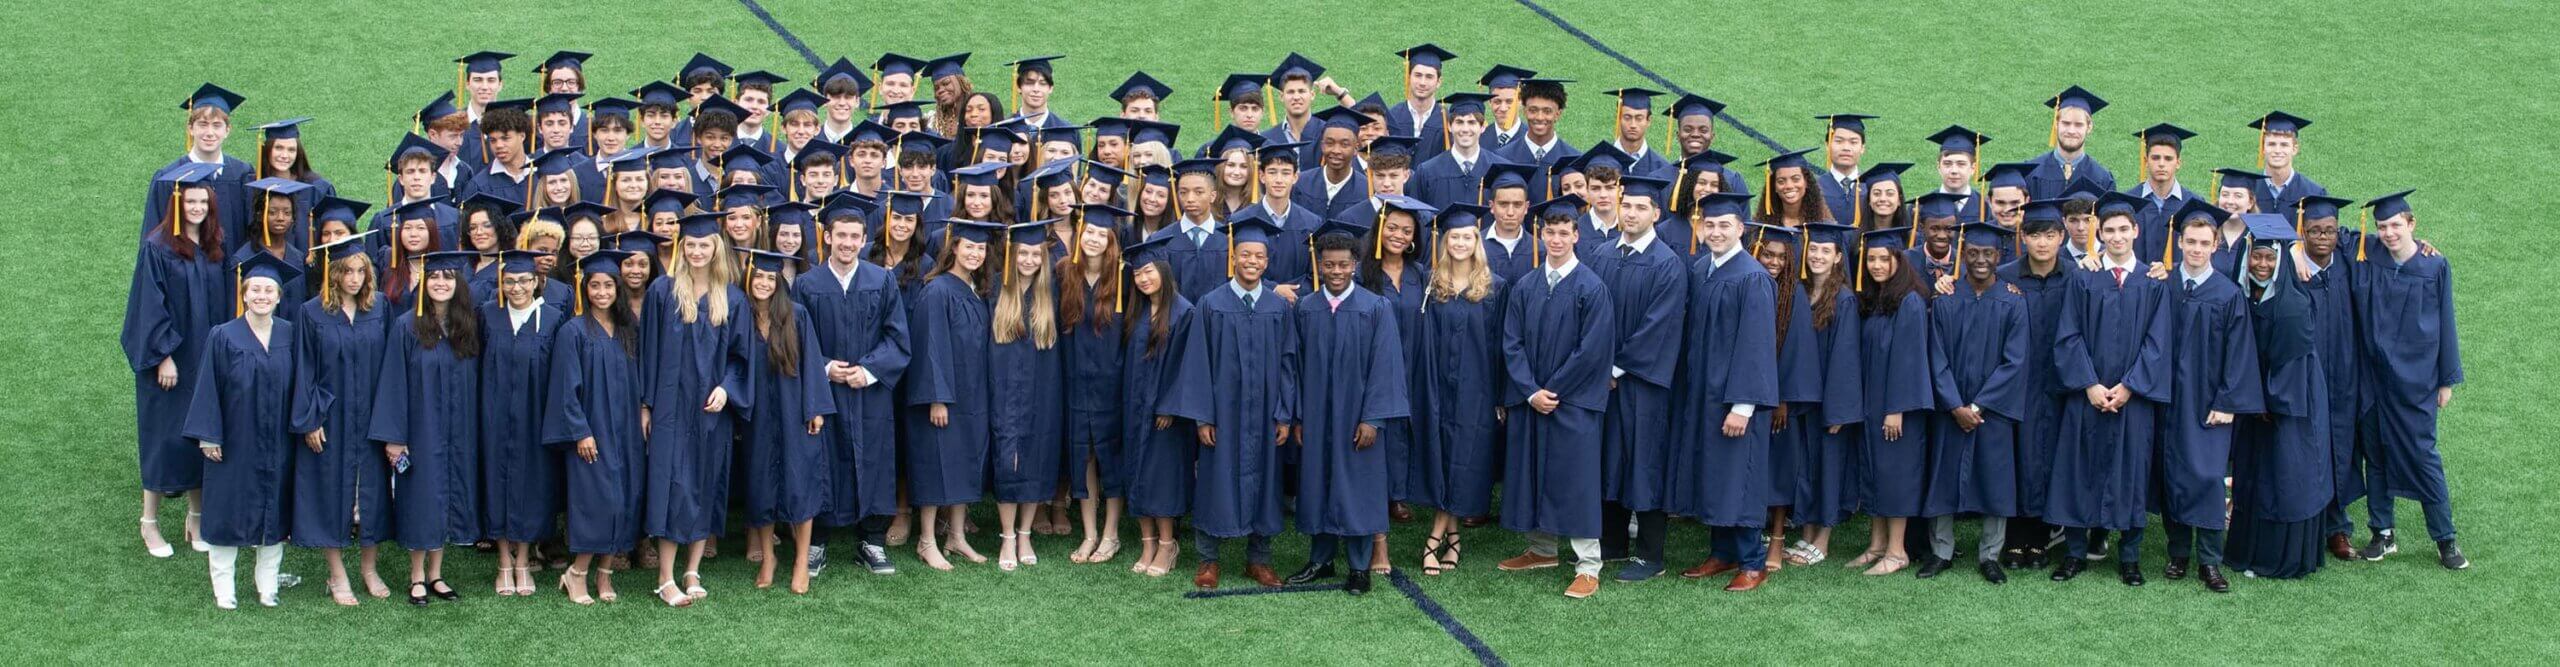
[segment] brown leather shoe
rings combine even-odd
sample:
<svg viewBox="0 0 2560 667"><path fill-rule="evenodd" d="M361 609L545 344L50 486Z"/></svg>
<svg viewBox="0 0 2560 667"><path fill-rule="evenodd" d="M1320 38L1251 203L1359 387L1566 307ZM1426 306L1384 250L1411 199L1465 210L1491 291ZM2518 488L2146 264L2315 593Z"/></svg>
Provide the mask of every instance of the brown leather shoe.
<svg viewBox="0 0 2560 667"><path fill-rule="evenodd" d="M1404 503L1399 502L1391 504L1391 518L1394 523L1406 523L1414 520L1414 515L1409 506Z"/></svg>
<svg viewBox="0 0 2560 667"><path fill-rule="evenodd" d="M1599 579L1593 575L1583 575L1577 574L1564 593L1566 597L1577 599L1587 598L1596 593L1599 587Z"/></svg>
<svg viewBox="0 0 2560 667"><path fill-rule="evenodd" d="M1194 583L1196 587L1204 589L1213 589L1219 587L1220 571L1219 563L1211 562L1200 566L1194 578Z"/></svg>
<svg viewBox="0 0 2560 667"><path fill-rule="evenodd" d="M1768 578L1764 571L1744 571L1735 576L1724 590L1731 592L1747 592L1757 588Z"/></svg>
<svg viewBox="0 0 2560 667"><path fill-rule="evenodd" d="M1465 518L1460 521L1463 528L1476 528L1491 524L1496 521L1496 517L1486 516Z"/></svg>
<svg viewBox="0 0 2560 667"><path fill-rule="evenodd" d="M1497 569L1501 571L1520 571L1553 567L1559 565L1559 559L1554 556L1543 556L1533 553L1525 553L1497 563Z"/></svg>
<svg viewBox="0 0 2560 667"><path fill-rule="evenodd" d="M1697 579L1714 576L1740 569L1739 564L1712 558L1698 565L1682 572L1680 576L1690 579Z"/></svg>
<svg viewBox="0 0 2560 667"><path fill-rule="evenodd" d="M1246 571L1247 576L1263 587L1274 588L1284 585L1281 577L1266 564L1248 564Z"/></svg>
<svg viewBox="0 0 2560 667"><path fill-rule="evenodd" d="M2330 555L2335 559L2343 561L2359 560L2351 544L2348 536L2344 533L2336 533L2328 536L2326 544Z"/></svg>

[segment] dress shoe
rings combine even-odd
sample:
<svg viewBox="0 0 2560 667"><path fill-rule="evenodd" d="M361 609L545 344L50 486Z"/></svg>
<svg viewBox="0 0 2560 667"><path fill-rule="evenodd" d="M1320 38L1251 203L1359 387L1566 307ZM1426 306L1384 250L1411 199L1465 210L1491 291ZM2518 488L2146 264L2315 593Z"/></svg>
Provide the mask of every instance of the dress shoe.
<svg viewBox="0 0 2560 667"><path fill-rule="evenodd" d="M2390 530L2376 531L2374 536L2363 548L2358 551L2358 557L2366 561L2378 561L2389 555L2397 552L2396 540Z"/></svg>
<svg viewBox="0 0 2560 667"><path fill-rule="evenodd" d="M2179 580L2184 579L2188 571L2190 562L2188 558L2170 558L2163 575L2170 580Z"/></svg>
<svg viewBox="0 0 2560 667"><path fill-rule="evenodd" d="M1247 565L1246 572L1247 576L1261 586L1268 588L1275 588L1283 585L1282 579L1266 564L1252 563Z"/></svg>
<svg viewBox="0 0 2560 667"><path fill-rule="evenodd" d="M2336 533L2328 536L2326 546L2331 557L2339 561L2356 560L2357 556L2348 536L2344 533Z"/></svg>
<svg viewBox="0 0 2560 667"><path fill-rule="evenodd" d="M2028 548L2022 556L2023 567L2031 569L2045 569L2049 564L2048 550L2039 548Z"/></svg>
<svg viewBox="0 0 2560 667"><path fill-rule="evenodd" d="M1740 569L1739 564L1712 558L1700 564L1681 573L1682 578L1697 579L1714 576Z"/></svg>
<svg viewBox="0 0 2560 667"><path fill-rule="evenodd" d="M1372 576L1367 570L1353 570L1346 579L1344 589L1349 595L1358 596L1366 595L1372 588Z"/></svg>
<svg viewBox="0 0 2560 667"><path fill-rule="evenodd" d="M2230 583L2221 571L2219 566L2212 564L2203 564L2197 568L2198 579L2210 590L2217 593L2228 593L2231 589Z"/></svg>
<svg viewBox="0 0 2560 667"><path fill-rule="evenodd" d="M1460 520L1462 528L1476 528L1492 524L1497 520L1492 516L1481 516L1479 517L1471 517Z"/></svg>
<svg viewBox="0 0 2560 667"><path fill-rule="evenodd" d="M1501 571L1520 571L1553 567L1559 564L1558 558L1551 555L1541 555L1526 552L1522 554L1497 563L1497 569Z"/></svg>
<svg viewBox="0 0 2560 667"><path fill-rule="evenodd" d="M1284 582L1291 585L1304 584L1319 580L1334 578L1337 574L1331 562L1317 563L1311 562L1300 570L1287 577Z"/></svg>
<svg viewBox="0 0 2560 667"><path fill-rule="evenodd" d="M1916 577L1922 579L1930 579L1952 568L1953 563L1951 559L1942 559L1931 556L1926 559L1915 572Z"/></svg>
<svg viewBox="0 0 2560 667"><path fill-rule="evenodd" d="M1746 570L1736 575L1724 589L1729 592L1747 592L1755 589L1765 582L1767 575L1765 571L1756 571Z"/></svg>
<svg viewBox="0 0 2560 667"><path fill-rule="evenodd" d="M2050 577L2052 581L2063 582L2073 579L2086 569L2087 560L2076 557L2066 557L2061 563L2055 567Z"/></svg>
<svg viewBox="0 0 2560 667"><path fill-rule="evenodd" d="M1616 577L1620 582L1638 582L1645 581L1660 575L1664 569L1663 565L1640 559L1634 559L1620 569Z"/></svg>
<svg viewBox="0 0 2560 667"><path fill-rule="evenodd" d="M1593 575L1585 575L1577 574L1564 593L1566 597L1576 599L1588 598L1597 592L1599 585L1599 578Z"/></svg>
<svg viewBox="0 0 2560 667"><path fill-rule="evenodd" d="M1393 522L1398 523L1406 523L1412 521L1414 516L1409 506L1403 503L1392 503L1390 515Z"/></svg>
<svg viewBox="0 0 2560 667"><path fill-rule="evenodd" d="M1220 565L1214 562L1201 564L1194 578L1195 586L1202 589L1214 589L1219 586L1220 572Z"/></svg>
<svg viewBox="0 0 2560 667"><path fill-rule="evenodd" d="M2138 563L2120 563L2118 567L2120 580L2125 586L2138 587L2145 585L2146 581Z"/></svg>
<svg viewBox="0 0 2560 667"><path fill-rule="evenodd" d="M1990 561L1979 561L1979 569L1984 579L1991 584L2004 584L2007 580L2004 566L1998 562Z"/></svg>
<svg viewBox="0 0 2560 667"><path fill-rule="evenodd" d="M2026 567L2024 549L2011 549L2004 551L1998 562L2001 567L2011 569L2018 569Z"/></svg>
<svg viewBox="0 0 2560 667"><path fill-rule="evenodd" d="M2439 564L2447 569L2456 570L2467 569L2470 564L2453 540L2442 540L2437 543L2439 550Z"/></svg>

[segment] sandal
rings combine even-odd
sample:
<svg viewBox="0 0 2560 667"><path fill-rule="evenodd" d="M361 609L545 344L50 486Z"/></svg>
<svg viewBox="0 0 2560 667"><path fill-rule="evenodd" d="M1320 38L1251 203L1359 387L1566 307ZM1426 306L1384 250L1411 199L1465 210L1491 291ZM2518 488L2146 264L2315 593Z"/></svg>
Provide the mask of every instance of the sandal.
<svg viewBox="0 0 2560 667"><path fill-rule="evenodd" d="M1112 561L1120 547L1121 542L1115 538L1102 538L1093 553L1089 554L1086 563L1100 563Z"/></svg>
<svg viewBox="0 0 2560 667"><path fill-rule="evenodd" d="M1867 576L1881 576L1890 575L1900 571L1909 564L1909 557L1886 555L1877 560L1873 567L1862 573Z"/></svg>
<svg viewBox="0 0 2560 667"><path fill-rule="evenodd" d="M692 581L683 588L687 598L697 601L708 597L708 591L701 586L701 577L698 571L686 571L683 576Z"/></svg>
<svg viewBox="0 0 2560 667"><path fill-rule="evenodd" d="M694 600L678 587L674 581L662 582L655 592L668 607L689 607ZM672 592L673 596L668 595Z"/></svg>
<svg viewBox="0 0 2560 667"><path fill-rule="evenodd" d="M148 554L155 558L171 558L174 554L174 549L159 533L157 517L142 517L140 521L140 530Z"/></svg>
<svg viewBox="0 0 2560 667"><path fill-rule="evenodd" d="M1876 550L1870 550L1863 553L1854 559L1846 563L1845 569L1859 569L1869 566L1884 555L1884 551Z"/></svg>
<svg viewBox="0 0 2560 667"><path fill-rule="evenodd" d="M1447 551L1448 542L1444 536L1426 536L1426 542L1424 551L1421 557L1421 571L1427 576L1436 576L1442 574L1446 569L1440 560L1440 556Z"/></svg>
<svg viewBox="0 0 2560 667"><path fill-rule="evenodd" d="M917 541L917 550L919 558L928 566L939 571L949 571L954 568L943 556L946 551L940 548L929 534Z"/></svg>
<svg viewBox="0 0 2560 667"><path fill-rule="evenodd" d="M1179 545L1177 540L1168 538L1158 542L1156 562L1148 564L1145 574L1151 577L1159 577L1164 576L1178 559L1179 555Z"/></svg>
<svg viewBox="0 0 2560 667"><path fill-rule="evenodd" d="M1446 535L1445 546L1447 553L1441 560L1446 571L1454 571L1462 560L1463 550L1462 533L1454 530Z"/></svg>
<svg viewBox="0 0 2560 667"><path fill-rule="evenodd" d="M188 512L184 528L185 539L189 541L192 549L197 552L210 552L212 545L201 538L200 526L202 514L198 512Z"/></svg>
<svg viewBox="0 0 2560 667"><path fill-rule="evenodd" d="M343 579L330 581L327 585L327 591L334 602L340 606L351 607L359 605L359 600L354 594L350 585Z"/></svg>
<svg viewBox="0 0 2560 667"><path fill-rule="evenodd" d="M572 568L559 577L557 585L569 598L572 602L584 606L593 604L596 600L586 593L586 572ZM578 583L572 588L571 583L573 579Z"/></svg>
<svg viewBox="0 0 2560 667"><path fill-rule="evenodd" d="M1016 536L1009 531L1000 536L1000 550L998 562L1000 570L1010 572L1017 570L1020 564L1016 556Z"/></svg>
<svg viewBox="0 0 2560 667"><path fill-rule="evenodd" d="M615 569L599 566L594 569L598 575L598 589L594 597L599 601L609 603L618 602L618 595L611 587L611 577Z"/></svg>
<svg viewBox="0 0 2560 667"><path fill-rule="evenodd" d="M1032 547L1032 539L1033 531L1027 530L1016 531L1020 538L1018 545L1020 563L1026 566L1038 564L1037 556Z"/></svg>

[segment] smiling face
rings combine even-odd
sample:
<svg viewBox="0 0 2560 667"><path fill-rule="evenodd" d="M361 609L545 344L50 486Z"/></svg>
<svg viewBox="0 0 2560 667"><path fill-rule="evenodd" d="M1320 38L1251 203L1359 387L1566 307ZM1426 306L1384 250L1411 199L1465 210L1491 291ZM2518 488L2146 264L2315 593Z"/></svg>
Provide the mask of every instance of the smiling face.
<svg viewBox="0 0 2560 667"><path fill-rule="evenodd" d="M268 157L267 170L271 173L279 173L288 172L300 155L300 144L298 138L283 138L269 140L267 149Z"/></svg>
<svg viewBox="0 0 2560 667"><path fill-rule="evenodd" d="M399 242L404 254L413 254L427 252L432 238L432 221L425 218L414 218L400 221L398 235Z"/></svg>
<svg viewBox="0 0 2560 667"><path fill-rule="evenodd" d="M1464 262L1476 258L1480 241L1480 232L1477 227L1465 226L1450 229L1442 235L1440 247L1451 260Z"/></svg>
<svg viewBox="0 0 2560 667"><path fill-rule="evenodd" d="M193 152L208 154L220 152L221 145L227 138L230 128L227 114L219 111L209 110L193 113L188 126L188 134Z"/></svg>
<svg viewBox="0 0 2560 667"><path fill-rule="evenodd" d="M1162 289L1162 278L1158 264L1149 263L1140 266L1132 272L1130 280L1132 285L1136 288L1139 294L1150 297L1155 297Z"/></svg>
<svg viewBox="0 0 2560 667"><path fill-rule="evenodd" d="M720 244L718 240L712 237L698 237L686 236L679 242L683 263L689 270L706 271L710 268Z"/></svg>
<svg viewBox="0 0 2560 667"><path fill-rule="evenodd" d="M1358 261L1352 251L1345 249L1329 249L1320 252L1317 262L1317 271L1323 287L1327 292L1339 294L1347 290L1358 267Z"/></svg>
<svg viewBox="0 0 2560 667"><path fill-rule="evenodd" d="M2130 256L2132 252L2132 244L2139 235L2133 217L2127 214L2115 214L2102 217L2099 225L2098 236L2108 256L2120 258Z"/></svg>
<svg viewBox="0 0 2560 667"><path fill-rule="evenodd" d="M582 274L581 287L589 307L598 311L611 308L617 304L620 291L620 285L617 275L600 273Z"/></svg>
<svg viewBox="0 0 2560 667"><path fill-rule="evenodd" d="M450 302L458 289L459 279L457 273L452 271L434 271L427 274L423 282L423 290L432 303L445 304Z"/></svg>
<svg viewBox="0 0 2560 667"><path fill-rule="evenodd" d="M1111 229L1098 225L1085 225L1077 235L1077 247L1084 257L1100 259L1109 248L1114 236Z"/></svg>
<svg viewBox="0 0 2560 667"><path fill-rule="evenodd" d="M1872 284L1880 284L1894 277L1900 267L1900 254L1893 247L1868 247L1864 251L1864 267L1867 278Z"/></svg>
<svg viewBox="0 0 2560 667"><path fill-rule="evenodd" d="M1697 220L1699 240L1719 255L1729 251L1738 244L1743 228L1743 224L1739 216L1735 215L1701 216Z"/></svg>
<svg viewBox="0 0 2560 667"><path fill-rule="evenodd" d="M1251 242L1237 242L1234 247L1233 259L1235 278L1240 284L1258 286L1268 266L1269 255L1267 246L1263 243Z"/></svg>
<svg viewBox="0 0 2560 667"><path fill-rule="evenodd" d="M1385 251L1400 257L1408 257L1411 253L1416 226L1413 214L1402 211L1393 211L1384 216L1379 229Z"/></svg>
<svg viewBox="0 0 2560 667"><path fill-rule="evenodd" d="M963 273L973 274L984 266L989 244L961 238L955 235L951 240L955 266Z"/></svg>
<svg viewBox="0 0 2560 667"><path fill-rule="evenodd" d="M500 277L500 293L506 305L511 308L522 309L530 306L543 278L533 273L503 273Z"/></svg>
<svg viewBox="0 0 2560 667"><path fill-rule="evenodd" d="M2262 148L2268 170L2283 171L2291 169L2291 164L2298 153L2298 134L2283 132L2267 132L2263 134Z"/></svg>
<svg viewBox="0 0 2560 667"><path fill-rule="evenodd" d="M2279 255L2273 247L2259 246L2251 249L2247 258L2247 269L2251 277L2259 281L2272 281L2277 266Z"/></svg>
<svg viewBox="0 0 2560 667"><path fill-rule="evenodd" d="M1841 252L1837 243L1808 243L1804 258L1807 272L1815 276L1828 275L1839 263Z"/></svg>
<svg viewBox="0 0 2560 667"><path fill-rule="evenodd" d="M2091 126L2091 117L2086 109L2075 106L2065 106L2058 110L2055 117L2054 128L2056 143L2064 152L2076 154L2084 148L2086 136Z"/></svg>
<svg viewBox="0 0 2560 667"><path fill-rule="evenodd" d="M1537 233L1541 247L1551 264L1560 263L1571 256L1579 237L1580 225L1570 220L1559 219L1553 222L1544 222L1538 226Z"/></svg>
<svg viewBox="0 0 2560 667"><path fill-rule="evenodd" d="M279 285L273 278L261 276L247 278L243 285L242 300L247 313L261 317L272 316L280 300L281 292Z"/></svg>
<svg viewBox="0 0 2560 667"><path fill-rule="evenodd" d="M1976 284L1986 284L1993 280L2000 262L2001 252L1999 247L1968 243L1963 248L1963 260L1967 280Z"/></svg>
<svg viewBox="0 0 2560 667"><path fill-rule="evenodd" d="M645 290L651 277L652 264L655 260L653 253L643 252L628 256L621 262L619 276L626 288L636 291Z"/></svg>

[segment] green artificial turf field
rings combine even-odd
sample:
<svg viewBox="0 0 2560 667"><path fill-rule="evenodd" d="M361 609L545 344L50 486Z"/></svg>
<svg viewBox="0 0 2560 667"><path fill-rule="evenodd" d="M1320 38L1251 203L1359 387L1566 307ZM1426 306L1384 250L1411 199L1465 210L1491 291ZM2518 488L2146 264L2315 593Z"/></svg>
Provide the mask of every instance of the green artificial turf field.
<svg viewBox="0 0 2560 667"><path fill-rule="evenodd" d="M1499 574L1491 566L1521 545L1500 529L1473 530L1463 569L1418 585L1499 659L1526 664L1958 662L2531 662L2558 653L2550 466L2531 425L2547 415L2553 349L2533 328L2560 314L2531 292L2560 276L2532 253L2556 237L2530 212L2548 207L2560 114L2548 69L2560 60L2560 9L2546 3L2090 2L2010 9L1972 2L1624 3L1548 0L1542 7L1676 85L1728 102L1735 119L1792 148L1818 139L1817 112L1875 113L1868 163L1932 159L1925 135L1953 121L1993 135L1986 160L2021 160L2044 148L2046 95L2078 83L2110 98L2090 146L2129 185L2134 129L2167 120L2203 133L2188 144L2187 183L2214 167L2253 164L2251 119L2271 107L2313 117L2301 168L2346 197L2418 187L2419 232L2454 259L2469 378L2442 424L2443 447L2471 571L2436 568L2414 504L2403 504L2403 554L2379 564L2334 564L2305 582L2238 580L2231 596L2159 578L2155 535L2151 587L2126 590L2102 568L2066 585L2025 572L1995 589L1962 568L1934 581L1861 577L1832 565L1788 570L1747 596L1671 577L1565 600L1562 570ZM735 542L705 569L713 596L691 610L666 610L648 599L645 572L620 576L625 602L580 609L553 593L527 600L489 595L490 557L457 549L448 573L468 599L419 611L392 599L341 610L319 588L317 552L294 550L286 568L312 578L279 609L214 610L198 554L153 561L136 544L132 385L115 345L145 178L181 150L180 98L207 80L247 94L229 149L252 157L255 123L303 114L313 163L354 198L380 198L379 163L420 104L452 84L451 57L486 48L536 56L561 48L592 51L590 90L619 92L667 75L695 50L805 80L814 68L744 2L505 3L482 0L191 4L100 0L9 5L0 32L13 65L10 130L0 131L0 210L8 213L0 376L0 617L12 663L638 661L690 655L725 661L941 663L1462 663L1478 657L1386 582L1366 600L1321 591L1187 600L1188 573L1149 580L1116 565L1068 565L1072 538L1042 538L1043 564L1007 574L986 565L933 573L901 547L896 577L871 577L841 558L807 598L753 588ZM1063 1L919 3L886 17L872 3L766 0L771 19L823 58L972 51L982 86L1013 57L1060 52L1058 110L1075 119L1116 111L1102 94L1140 67L1177 87L1165 119L1189 125L1185 147L1207 136L1207 89L1227 72L1265 70L1291 49L1309 54L1355 91L1396 86L1399 47L1431 40L1460 54L1444 93L1463 89L1496 60L1578 80L1565 135L1585 145L1603 129L1609 87L1659 84L1517 1L1244 3L1189 0L1146 7ZM1704 557L1704 529L1682 524L1672 534L1675 570ZM1772 153L1728 122L1716 147L1754 163ZM1406 525L1394 538L1398 565L1414 566L1421 529ZM508 98L533 88L526 57L509 64ZM1283 573L1301 563L1303 536L1278 539ZM1835 551L1854 551L1865 523L1842 526ZM385 577L400 581L402 558L387 554Z"/></svg>

